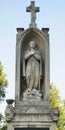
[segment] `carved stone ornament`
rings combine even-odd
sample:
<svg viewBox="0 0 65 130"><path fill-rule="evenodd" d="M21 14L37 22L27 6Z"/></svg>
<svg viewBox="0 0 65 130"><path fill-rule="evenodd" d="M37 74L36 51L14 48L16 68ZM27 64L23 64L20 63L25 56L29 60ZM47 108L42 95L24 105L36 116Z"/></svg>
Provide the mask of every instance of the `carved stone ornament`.
<svg viewBox="0 0 65 130"><path fill-rule="evenodd" d="M41 100L42 94L43 93L39 93L41 92L36 90L36 89L34 89L31 91L28 90L27 92L24 92L23 96L23 100L37 100L35 99L40 100Z"/></svg>
<svg viewBox="0 0 65 130"><path fill-rule="evenodd" d="M57 121L58 121L60 117L58 108L51 108L51 119L56 122Z"/></svg>
<svg viewBox="0 0 65 130"><path fill-rule="evenodd" d="M13 119L14 115L14 108L12 104L13 104L14 100L12 99L7 99L6 101L8 105L7 106L5 112L5 117L6 121L11 121Z"/></svg>
<svg viewBox="0 0 65 130"><path fill-rule="evenodd" d="M13 119L14 115L14 107L11 105L7 105L5 112L5 118L7 122L11 121Z"/></svg>

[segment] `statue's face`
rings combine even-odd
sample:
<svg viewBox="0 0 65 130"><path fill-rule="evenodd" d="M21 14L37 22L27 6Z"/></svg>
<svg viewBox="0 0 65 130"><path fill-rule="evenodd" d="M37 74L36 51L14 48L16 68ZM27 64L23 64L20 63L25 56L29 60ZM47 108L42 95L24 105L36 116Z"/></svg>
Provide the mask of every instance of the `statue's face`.
<svg viewBox="0 0 65 130"><path fill-rule="evenodd" d="M30 45L31 48L35 48L36 45L34 41L32 41L31 40Z"/></svg>

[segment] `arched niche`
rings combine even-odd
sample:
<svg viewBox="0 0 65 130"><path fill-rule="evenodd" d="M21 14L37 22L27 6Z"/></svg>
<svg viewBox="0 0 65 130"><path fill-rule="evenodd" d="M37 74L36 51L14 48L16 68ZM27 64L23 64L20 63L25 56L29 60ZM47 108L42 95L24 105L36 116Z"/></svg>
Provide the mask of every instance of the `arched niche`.
<svg viewBox="0 0 65 130"><path fill-rule="evenodd" d="M21 100L23 97L23 92L25 91L26 87L26 82L24 81L23 74L23 62L24 56L26 51L28 50L30 41L35 41L37 45L37 48L40 52L42 60L42 75L43 75L41 83L41 90L44 96L47 90L46 88L47 84L48 75L46 71L47 68L48 70L48 66L45 64L48 62L46 62L48 58L47 55L48 55L47 50L48 52L48 42L47 42L45 34L41 31L37 29L29 29L25 31L21 34L19 42L17 44L17 49L18 47L17 53L18 51L19 55L17 55L16 59L18 58L20 60L15 60L17 61L17 64L16 71L19 73L18 76L15 77L19 77L15 79L19 80L15 82L17 83L16 86L17 89L16 90L18 91L18 95L16 91L16 98L17 96L18 100Z"/></svg>

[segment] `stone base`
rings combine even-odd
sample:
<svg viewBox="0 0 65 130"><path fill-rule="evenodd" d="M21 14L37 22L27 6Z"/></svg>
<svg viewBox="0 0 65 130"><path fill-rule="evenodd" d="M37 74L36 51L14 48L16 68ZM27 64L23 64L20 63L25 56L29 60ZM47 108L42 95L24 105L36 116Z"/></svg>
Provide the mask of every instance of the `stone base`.
<svg viewBox="0 0 65 130"><path fill-rule="evenodd" d="M11 117L11 115L10 116L8 112L7 114L6 112L6 117L8 118L5 118L10 120L8 121L7 119L8 125L8 130L17 130L14 128L21 128L21 129L18 130L21 130L23 128L27 128L27 129L28 130L28 128L33 128L33 129L36 128L48 128L50 130L56 130L56 123L59 118L59 114L57 109L54 109L50 107L48 102L42 101L39 102L35 100L36 101L16 101L16 104L14 108L14 116L12 116L12 118L9 118L9 116ZM12 107L10 105L5 109L9 108L8 109ZM42 129L44 130L46 129ZM10 113L11 114L11 111Z"/></svg>
<svg viewBox="0 0 65 130"><path fill-rule="evenodd" d="M40 129L41 130L42 127L43 129L44 130L56 130L56 123L52 122L41 122L43 123L39 122L34 123L36 122L34 122L30 123L32 122L26 123L22 122L24 123L20 122L15 122L17 123L13 122L15 123L12 122L10 123L8 123L8 130L22 130L26 130L27 127L27 130L31 130L32 127L32 130L36 130ZM15 128L16 128L17 129L15 129ZM18 128L19 128L20 129L18 129Z"/></svg>
<svg viewBox="0 0 65 130"><path fill-rule="evenodd" d="M27 114L25 113L34 113L32 114L37 113L35 114L39 113L37 114L42 113L50 113L51 109L48 102L36 100L33 99L32 101L30 100L16 101L15 113L25 114L23 113Z"/></svg>

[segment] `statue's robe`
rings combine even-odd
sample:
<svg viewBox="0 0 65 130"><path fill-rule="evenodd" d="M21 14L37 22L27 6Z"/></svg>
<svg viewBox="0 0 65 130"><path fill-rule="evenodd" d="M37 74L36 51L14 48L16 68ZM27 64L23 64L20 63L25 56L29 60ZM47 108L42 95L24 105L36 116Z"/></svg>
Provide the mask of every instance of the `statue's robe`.
<svg viewBox="0 0 65 130"><path fill-rule="evenodd" d="M40 78L42 75L42 63L40 53L38 50L35 50L35 52L32 56L30 53L30 50L28 50L25 55L24 57L23 64L23 76L26 78L27 88L30 88L32 91L33 87L35 89L40 89ZM27 58L25 58L26 56L27 55L30 54Z"/></svg>

